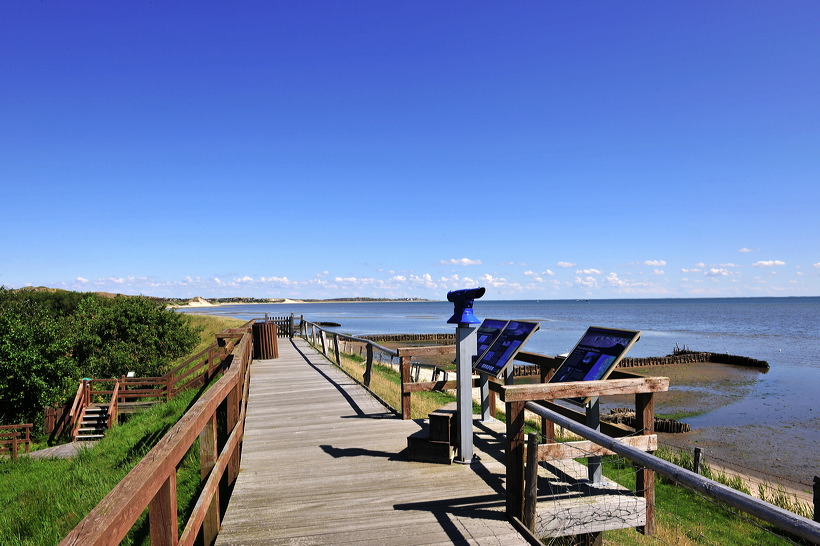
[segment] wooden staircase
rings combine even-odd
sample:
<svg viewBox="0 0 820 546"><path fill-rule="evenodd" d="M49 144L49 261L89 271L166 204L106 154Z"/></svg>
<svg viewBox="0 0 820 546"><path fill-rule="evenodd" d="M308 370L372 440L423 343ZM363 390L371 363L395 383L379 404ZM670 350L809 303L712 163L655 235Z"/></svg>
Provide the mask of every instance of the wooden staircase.
<svg viewBox="0 0 820 546"><path fill-rule="evenodd" d="M419 431L408 437L408 457L413 461L451 464L456 452L458 441L458 423L456 402L453 402L429 414L428 427Z"/></svg>
<svg viewBox="0 0 820 546"><path fill-rule="evenodd" d="M103 438L108 427L109 416L107 404L91 404L84 409L75 437L75 441L95 441Z"/></svg>

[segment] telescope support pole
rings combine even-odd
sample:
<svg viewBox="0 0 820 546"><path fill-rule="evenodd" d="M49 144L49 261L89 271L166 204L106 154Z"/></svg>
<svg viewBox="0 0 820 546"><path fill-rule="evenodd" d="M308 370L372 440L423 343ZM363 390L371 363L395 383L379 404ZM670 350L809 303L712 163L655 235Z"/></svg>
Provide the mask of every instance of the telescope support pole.
<svg viewBox="0 0 820 546"><path fill-rule="evenodd" d="M457 350L456 358L458 363L457 374L457 402L459 426L459 447L456 461L461 463L468 464L472 461L473 455L472 391L472 372L473 358L477 351L476 338L477 328L469 324L459 323L456 330Z"/></svg>

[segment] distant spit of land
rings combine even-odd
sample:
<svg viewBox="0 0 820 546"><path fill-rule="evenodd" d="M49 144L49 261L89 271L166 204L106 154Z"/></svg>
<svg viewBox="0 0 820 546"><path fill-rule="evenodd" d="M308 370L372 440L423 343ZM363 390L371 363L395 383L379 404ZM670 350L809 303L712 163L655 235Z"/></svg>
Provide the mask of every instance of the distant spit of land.
<svg viewBox="0 0 820 546"><path fill-rule="evenodd" d="M177 308L182 307L203 307L223 305L250 304L282 304L337 303L376 302L415 302L434 301L421 298L382 298L356 297L321 299L263 298L235 297L209 298L196 297L191 299L179 298L167 298L167 302L169 306Z"/></svg>

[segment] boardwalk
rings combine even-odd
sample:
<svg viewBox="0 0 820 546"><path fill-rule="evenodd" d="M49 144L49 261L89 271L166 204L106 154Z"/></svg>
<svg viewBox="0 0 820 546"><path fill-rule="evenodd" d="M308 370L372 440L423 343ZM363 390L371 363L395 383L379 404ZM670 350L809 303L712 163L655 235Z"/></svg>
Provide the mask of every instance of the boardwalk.
<svg viewBox="0 0 820 546"><path fill-rule="evenodd" d="M417 422L400 420L300 339L280 341L280 359L256 361L253 366L241 470L216 544L300 544L526 544L504 517L503 472L496 438L480 431L476 438L476 451L482 459L470 465L445 465L411 462L405 458L406 438L421 427Z"/></svg>

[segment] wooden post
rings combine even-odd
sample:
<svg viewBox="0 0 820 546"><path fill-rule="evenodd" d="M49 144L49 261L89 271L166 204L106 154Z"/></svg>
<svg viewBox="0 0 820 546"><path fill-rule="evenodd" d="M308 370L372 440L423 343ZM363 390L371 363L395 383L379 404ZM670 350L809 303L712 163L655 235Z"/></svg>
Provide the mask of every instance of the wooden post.
<svg viewBox="0 0 820 546"><path fill-rule="evenodd" d="M506 512L509 519L516 518L523 521L524 487L524 474L523 470L524 462L524 402L508 402L506 405L507 421L506 425L507 447L505 454L506 474Z"/></svg>
<svg viewBox="0 0 820 546"><path fill-rule="evenodd" d="M12 442L11 449L11 460L17 460L18 456L18 435L17 431L11 430L11 438Z"/></svg>
<svg viewBox="0 0 820 546"><path fill-rule="evenodd" d="M176 483L176 468L170 468L170 474L157 493L150 502L149 507L150 542L152 546L173 546L177 544L178 540L177 506Z"/></svg>
<svg viewBox="0 0 820 546"><path fill-rule="evenodd" d="M541 416L541 432L544 439L545 443L555 443L555 427L553 422ZM539 365L540 377L540 383L547 383L554 373L554 368L549 368L543 363ZM548 402L552 402L552 400L548 400Z"/></svg>
<svg viewBox="0 0 820 546"><path fill-rule="evenodd" d="M701 474L701 461L702 449L699 447L695 447L694 449L693 468L693 472L697 474Z"/></svg>
<svg viewBox="0 0 820 546"><path fill-rule="evenodd" d="M646 507L646 522L644 526L638 528L639 532L651 537L655 531L655 504L654 471L642 466L637 466L636 485L637 494L645 499ZM636 431L640 431L644 435L654 434L654 401L652 393L636 393Z"/></svg>
<svg viewBox="0 0 820 546"><path fill-rule="evenodd" d="M327 344L326 340L327 336L326 332L324 330L320 330L320 337L322 349L322 354L327 357Z"/></svg>
<svg viewBox="0 0 820 546"><path fill-rule="evenodd" d="M333 336L333 346L334 348L336 365L341 368L341 355L339 347L339 342L338 335L334 333Z"/></svg>
<svg viewBox="0 0 820 546"><path fill-rule="evenodd" d="M206 381L210 379L213 374L215 358L214 357L214 348L211 344L208 351L208 369L207 374Z"/></svg>
<svg viewBox="0 0 820 546"><path fill-rule="evenodd" d="M366 349L367 353L366 358L365 370L363 378L364 384L367 388L370 386L372 376L373 356L373 347L371 343L366 343Z"/></svg>
<svg viewBox="0 0 820 546"><path fill-rule="evenodd" d="M409 420L411 417L411 393L405 391L405 385L411 382L411 356L401 356L400 361L401 391L401 398L402 420Z"/></svg>
<svg viewBox="0 0 820 546"><path fill-rule="evenodd" d="M216 464L218 456L216 415L214 413L199 435L200 451L200 459L201 481L205 482ZM220 527L219 488L216 488L202 525L202 532L205 545L213 544Z"/></svg>
<svg viewBox="0 0 820 546"><path fill-rule="evenodd" d="M527 443L524 506L524 516L523 523L530 531L534 533L536 529L537 499L538 459L538 436L535 434L529 434Z"/></svg>
<svg viewBox="0 0 820 546"><path fill-rule="evenodd" d="M239 381L236 385L228 394L226 398L227 414L227 435L229 436L239 421L240 411L240 403L242 396L243 382ZM238 476L240 465L240 450L236 449L232 454L227 467L228 484L233 484Z"/></svg>

